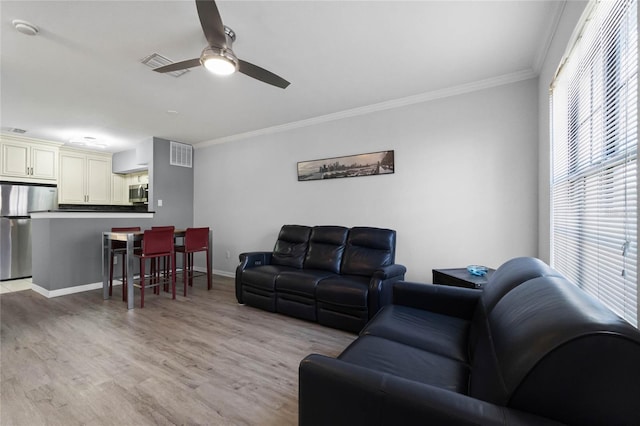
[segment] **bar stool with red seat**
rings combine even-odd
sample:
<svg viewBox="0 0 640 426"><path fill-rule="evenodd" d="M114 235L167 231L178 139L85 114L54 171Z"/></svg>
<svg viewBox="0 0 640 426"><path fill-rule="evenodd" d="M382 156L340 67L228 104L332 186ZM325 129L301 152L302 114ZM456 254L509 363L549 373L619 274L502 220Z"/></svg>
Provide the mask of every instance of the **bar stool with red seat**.
<svg viewBox="0 0 640 426"><path fill-rule="evenodd" d="M112 296L113 281L114 259L117 254L122 254L122 297L123 301L127 301L127 294L126 287L127 289L126 256L126 241L122 241L112 240L110 250L110 259L109 282L109 296ZM142 229L139 227L115 227L110 230L113 232L124 232L128 233L133 232L138 232ZM134 248L140 248L140 244L138 240L134 244Z"/></svg>
<svg viewBox="0 0 640 426"><path fill-rule="evenodd" d="M140 258L140 281L138 285L133 284L141 289L141 308L144 308L144 291L146 287L153 287L159 293L160 285L168 283L169 277L160 277L159 273L152 274L147 277L145 273L146 260L150 258L152 265L158 258L168 258L170 264L168 268L171 274L170 280L172 292L172 299L176 299L176 287L175 264L176 258L174 248L174 231L169 229L153 229L149 230L145 230L142 242L142 248L136 251L135 255ZM149 278L149 282L145 283L146 278Z"/></svg>
<svg viewBox="0 0 640 426"><path fill-rule="evenodd" d="M175 230L175 226L152 226L151 229L154 230L171 230L173 233ZM167 267L168 262L169 263L167 258L163 258L162 261L163 262L162 269L165 277L169 276L169 271ZM160 260L159 258L156 266L156 264L152 264L152 271L156 271L155 267L160 268ZM175 239L174 241L174 249L175 247Z"/></svg>
<svg viewBox="0 0 640 426"><path fill-rule="evenodd" d="M187 297L187 283L192 287L194 274L193 267L193 253L204 251L206 256L207 272L207 287L209 291L212 288L210 264L209 259L209 227L202 227L200 228L187 228L184 240L184 246L176 246L176 252L183 252L183 268L184 290L184 296Z"/></svg>

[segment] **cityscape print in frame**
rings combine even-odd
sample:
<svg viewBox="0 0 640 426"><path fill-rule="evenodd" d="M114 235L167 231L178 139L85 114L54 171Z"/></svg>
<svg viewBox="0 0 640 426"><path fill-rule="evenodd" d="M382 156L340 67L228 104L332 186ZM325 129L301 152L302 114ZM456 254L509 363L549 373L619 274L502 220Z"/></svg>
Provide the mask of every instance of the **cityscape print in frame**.
<svg viewBox="0 0 640 426"><path fill-rule="evenodd" d="M369 153L299 162L297 163L298 181L306 181L328 179L365 176L388 174L394 174L394 150Z"/></svg>

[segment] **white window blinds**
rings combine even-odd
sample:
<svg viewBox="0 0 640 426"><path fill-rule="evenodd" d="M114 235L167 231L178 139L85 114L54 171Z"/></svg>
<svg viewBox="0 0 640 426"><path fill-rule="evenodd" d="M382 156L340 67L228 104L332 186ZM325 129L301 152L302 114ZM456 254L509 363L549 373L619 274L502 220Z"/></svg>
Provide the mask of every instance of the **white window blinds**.
<svg viewBox="0 0 640 426"><path fill-rule="evenodd" d="M637 185L638 59L637 0L593 2L581 31L566 57L551 87L552 193L552 235L551 260L554 267L632 324L638 327L637 242Z"/></svg>

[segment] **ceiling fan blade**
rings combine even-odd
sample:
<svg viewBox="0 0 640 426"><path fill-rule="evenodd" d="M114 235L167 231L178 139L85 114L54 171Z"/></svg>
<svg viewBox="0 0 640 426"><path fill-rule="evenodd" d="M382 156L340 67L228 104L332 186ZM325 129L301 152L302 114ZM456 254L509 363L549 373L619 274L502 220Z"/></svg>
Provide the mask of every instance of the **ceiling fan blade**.
<svg viewBox="0 0 640 426"><path fill-rule="evenodd" d="M219 47L227 47L227 42L224 27L218 9L214 0L196 0L196 4L199 17L204 34L210 46Z"/></svg>
<svg viewBox="0 0 640 426"><path fill-rule="evenodd" d="M175 71L196 67L201 65L200 58L192 59L170 64L157 68L152 70L160 73L163 73Z"/></svg>
<svg viewBox="0 0 640 426"><path fill-rule="evenodd" d="M238 60L239 64L239 72L261 81L283 89L285 89L290 83L277 75L260 67L250 63L242 60Z"/></svg>

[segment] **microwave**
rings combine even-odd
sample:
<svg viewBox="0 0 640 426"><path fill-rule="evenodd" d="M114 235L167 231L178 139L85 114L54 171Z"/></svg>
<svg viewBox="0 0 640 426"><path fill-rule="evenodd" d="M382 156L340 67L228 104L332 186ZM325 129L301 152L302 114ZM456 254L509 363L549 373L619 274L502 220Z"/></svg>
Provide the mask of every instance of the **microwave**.
<svg viewBox="0 0 640 426"><path fill-rule="evenodd" d="M136 184L129 186L129 202L134 203L148 203L148 184Z"/></svg>

